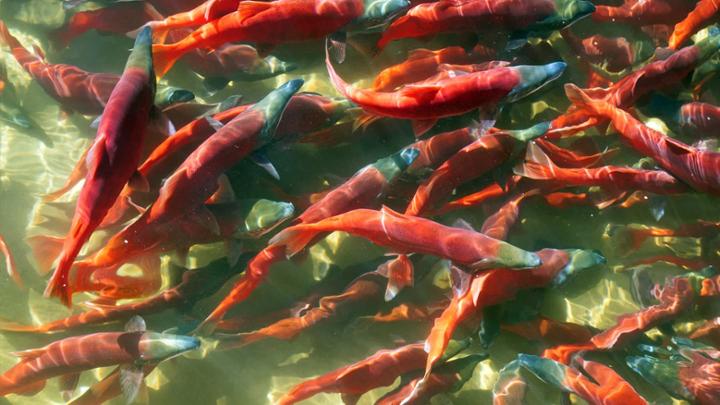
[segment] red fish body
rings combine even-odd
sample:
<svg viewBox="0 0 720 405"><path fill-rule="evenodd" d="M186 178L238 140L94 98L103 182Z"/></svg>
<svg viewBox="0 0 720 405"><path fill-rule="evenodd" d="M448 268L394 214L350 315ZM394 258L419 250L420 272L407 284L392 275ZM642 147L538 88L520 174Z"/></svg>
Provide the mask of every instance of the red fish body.
<svg viewBox="0 0 720 405"><path fill-rule="evenodd" d="M638 26L645 26L658 24L667 25L673 25L679 21L693 9L693 3L685 0L627 0L619 7L599 5L591 17L594 21L603 22L621 22Z"/></svg>
<svg viewBox="0 0 720 405"><path fill-rule="evenodd" d="M140 331L130 332L110 332L72 337L60 340L42 348L19 353L22 360L0 376L0 395L6 395L11 393L36 392L43 388L46 379L58 376L75 373L95 368L124 364L134 364L138 362L156 361L198 347L200 342L194 338Z"/></svg>
<svg viewBox="0 0 720 405"><path fill-rule="evenodd" d="M181 28L195 27L212 21L237 10L240 0L207 0L193 9L174 14L158 21L147 23L153 31L153 36L159 43L163 43L165 37L169 31Z"/></svg>
<svg viewBox="0 0 720 405"><path fill-rule="evenodd" d="M693 102L684 105L680 108L678 120L681 127L691 129L694 133L705 136L712 135L720 133L720 107L706 103L698 102Z"/></svg>
<svg viewBox="0 0 720 405"><path fill-rule="evenodd" d="M418 149L419 153L418 157L408 169L409 173L417 173L425 169L434 169L447 160L461 149L477 139L477 136L468 128L462 128L457 130L438 134L426 139L415 142L411 147Z"/></svg>
<svg viewBox="0 0 720 405"><path fill-rule="evenodd" d="M719 18L720 4L717 0L699 0L694 9L688 13L684 19L676 24L669 40L669 47L675 50L693 35L703 28L711 24Z"/></svg>
<svg viewBox="0 0 720 405"><path fill-rule="evenodd" d="M461 265L481 268L493 265L505 265L509 267L536 267L542 263L537 255L473 231L449 227L422 218L405 216L384 207L381 211L360 209L325 219L314 224L300 224L287 228L271 239L271 245L285 245L289 256L297 253L321 233L344 231L364 238L399 253L415 252L443 257Z"/></svg>
<svg viewBox="0 0 720 405"><path fill-rule="evenodd" d="M720 154L695 148L667 136L646 126L626 112L604 101L592 99L574 86L566 85L566 91L570 99L593 115L598 115L610 119L614 127L626 142L643 155L653 158L659 165L697 190L720 195Z"/></svg>
<svg viewBox="0 0 720 405"><path fill-rule="evenodd" d="M374 388L392 384L397 377L411 371L421 369L427 356L421 343L417 343L390 350L382 350L369 357L351 365L344 367L299 384L277 401L278 405L291 405L323 392L337 392L349 397L357 397Z"/></svg>
<svg viewBox="0 0 720 405"><path fill-rule="evenodd" d="M59 296L68 306L71 301L71 288L68 284L68 276L73 262L84 244L96 228L100 225L108 211L112 207L123 188L136 170L153 105L155 89L155 80L152 70L152 58L149 50L150 42L150 33L148 29L139 36L124 73L111 95L98 128L97 136L87 156L88 172L78 200L70 231L65 240L58 264L44 294L51 296Z"/></svg>
<svg viewBox="0 0 720 405"><path fill-rule="evenodd" d="M72 65L56 64L49 64L40 57L26 50L9 32L4 24L0 21L0 40L10 46L14 57L42 88L51 97L60 103L63 108L88 115L96 115L101 114L114 88L120 79L118 75L106 73L90 73Z"/></svg>
<svg viewBox="0 0 720 405"><path fill-rule="evenodd" d="M603 65L606 70L613 73L620 72L632 66L635 61L635 56L634 51L627 39L620 37L609 38L601 35L594 35L581 39L576 37L568 30L562 32L563 36L574 50L576 54L589 63L597 65Z"/></svg>
<svg viewBox="0 0 720 405"><path fill-rule="evenodd" d="M456 188L463 184L479 177L503 163L522 147L522 140L528 140L541 135L547 130L548 124L544 123L523 131L501 131L480 136L477 140L462 149L438 167L424 183L419 186L413 198L406 209L405 214L414 216L421 215L429 209L432 209Z"/></svg>
<svg viewBox="0 0 720 405"><path fill-rule="evenodd" d="M407 60L399 64L387 68L378 73L373 84L373 91L391 91L404 84L413 83L426 79L436 73L441 64L456 64L461 65L478 63L489 59L495 54L492 50L477 46L469 52L461 47L453 46L434 51L425 49L417 49L410 51Z"/></svg>
<svg viewBox="0 0 720 405"><path fill-rule="evenodd" d="M640 190L660 194L680 194L687 191L687 187L670 174L662 170L651 170L637 169L621 166L605 166L594 168L562 168L557 166L541 151L537 145L529 145L528 150L527 161L514 169L515 174L535 180L551 180L567 186L599 186L609 190L632 191Z"/></svg>
<svg viewBox="0 0 720 405"><path fill-rule="evenodd" d="M131 30L135 29L152 20L162 20L162 16L151 4L140 2L119 2L99 9L76 12L64 26L50 33L49 38L59 47L65 47L76 38L90 30L95 30L101 33L110 33L122 35Z"/></svg>
<svg viewBox="0 0 720 405"><path fill-rule="evenodd" d="M414 38L447 32L476 32L483 29L488 29L518 31L532 28L534 24L541 23L546 19L550 19L558 13L561 6L550 0L498 0L494 1L456 0L442 0L415 6L403 16L395 20L384 32L378 43L378 48L383 49L389 42L405 38ZM569 16L567 24L573 21L578 16ZM593 11L591 4L585 13L579 13L584 15Z"/></svg>
<svg viewBox="0 0 720 405"><path fill-rule="evenodd" d="M227 42L252 42L258 44L275 44L294 41L301 41L322 38L342 28L363 14L364 8L363 0L281 0L273 2L244 1L239 4L237 10L220 18L202 26L183 40L173 44L154 46L153 50L156 61L156 72L161 76L170 69L176 60L189 51L196 48L214 49Z"/></svg>

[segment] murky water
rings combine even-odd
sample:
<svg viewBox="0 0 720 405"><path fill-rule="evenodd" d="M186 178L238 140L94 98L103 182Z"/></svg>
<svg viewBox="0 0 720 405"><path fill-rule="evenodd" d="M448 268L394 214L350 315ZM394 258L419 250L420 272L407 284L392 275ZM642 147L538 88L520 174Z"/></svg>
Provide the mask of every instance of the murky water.
<svg viewBox="0 0 720 405"><path fill-rule="evenodd" d="M291 341L268 340L229 351L213 351L213 339L207 338L202 349L163 363L146 378L147 392L140 397L152 404L267 404L298 382L368 356L378 350L424 339L431 325L427 320L379 324L367 317L398 304L381 302L359 307L346 316L306 330ZM66 113L34 83L4 48L0 55L0 62L7 67L10 82L16 87L26 110L55 144L50 147L14 127L0 123L0 231L13 252L26 287L20 290L4 272L0 272L0 319L27 324L40 324L72 313L57 301L41 297L47 275L40 274L25 237L44 233L62 237L70 215L69 204L44 204L39 197L61 186L94 135L90 117ZM585 273L561 288L543 292L538 313L550 318L602 329L613 325L618 316L641 308L631 295L631 275L626 269L643 257L666 255L709 261L718 258L717 239L702 244L697 238L652 238L628 256L626 246L604 233L609 224L637 223L672 228L699 218L715 222L720 216L715 198L690 193L662 200L664 215L657 221L648 204L601 210L589 206L551 207L539 199L530 199L522 206L520 219L510 234L510 243L532 251L546 247L599 249L608 259L607 265ZM337 145L294 144L270 149L269 157L281 176L278 182L250 162L241 162L228 174L237 196L283 200L283 196L304 196L333 187L362 167L415 141L409 123L399 120L381 120L346 137L347 141ZM335 233L313 247L305 257L275 265L269 277L248 300L233 309L228 318L248 321L242 332L268 323L274 312L291 306L325 279L335 278L335 295L359 274L374 270L386 252L358 238ZM59 0L0 0L0 17L25 46L39 45L51 62L73 64L89 71L120 73L133 42L128 38L88 31L63 50L52 50L47 39L49 31L62 25L67 13ZM306 80L302 90L337 97L325 71L322 41L277 47L272 55L299 64L297 71L256 82L236 82L217 94L207 94L198 76L181 63L159 82L160 88L170 84L193 91L198 102L215 103L237 93L247 102L255 101L280 84L298 76ZM491 391L499 369L520 353L539 353L544 346L503 330L489 348L489 358L481 363L460 391L434 397L433 404L491 404ZM504 108L497 125L502 128L522 128L557 115L569 105L562 91L563 82L584 82L584 72L574 70L572 63L567 72L547 89ZM371 60L350 49L347 62L337 67L346 81L368 85L377 71L404 58L405 50L420 47L439 49L449 40L440 37L429 42L399 41ZM400 302L428 303L449 293L447 276L438 266L436 257L416 257L416 286L399 297ZM43 346L59 338L81 333L122 330L121 322L51 335L0 333L0 371L10 367L18 361L10 352ZM195 321L202 320L230 288L231 283L187 311L172 310L146 316L149 329L160 331L176 327L189 331ZM596 356L615 367L649 400L661 404L677 401L631 372L613 353ZM550 41L536 41L521 61L540 64L558 60L562 52ZM459 210L437 219L447 225L461 217L477 228L498 204ZM528 404L560 403L560 392L529 376ZM50 380L43 392L31 397L9 395L3 400L12 403L63 403L56 380ZM224 255L223 244L193 247L185 264L196 269ZM166 254L162 269L166 286L176 281L179 257ZM600 27L607 35L622 35L640 44L643 34L625 27ZM113 370L102 368L82 375L78 393ZM606 137L590 131L599 150L619 144L612 130ZM612 163L633 165L640 157L625 147ZM458 196L477 190L492 179L484 178L455 190ZM339 395L319 394L306 403L340 403ZM369 404L393 387L386 387L362 396L360 404ZM448 118L434 132L460 127L463 121ZM581 21L574 28L577 33L596 33L590 21ZM659 271L675 274L684 271L671 265L655 264ZM83 311L81 302L92 297L77 296L74 311ZM60 201L71 203L77 195L78 187ZM388 205L403 210L405 201L389 200ZM468 334L471 329L459 329L458 335ZM98 235L89 244L102 242ZM470 352L484 350L474 345Z"/></svg>

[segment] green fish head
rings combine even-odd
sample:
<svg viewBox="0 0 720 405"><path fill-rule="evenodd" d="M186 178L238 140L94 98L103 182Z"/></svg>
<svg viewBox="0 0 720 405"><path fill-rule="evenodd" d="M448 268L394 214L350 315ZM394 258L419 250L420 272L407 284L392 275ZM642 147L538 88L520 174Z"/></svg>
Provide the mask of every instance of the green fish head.
<svg viewBox="0 0 720 405"><path fill-rule="evenodd" d="M700 51L699 61L698 64L703 63L716 53L720 48L720 29L716 26L714 26L709 28L707 32L707 36L694 45L697 46Z"/></svg>
<svg viewBox="0 0 720 405"><path fill-rule="evenodd" d="M367 28L373 28L389 21L410 7L410 2L407 0L364 0L364 12L360 17L355 20L354 25L358 25Z"/></svg>
<svg viewBox="0 0 720 405"><path fill-rule="evenodd" d="M509 101L515 101L525 97L539 90L562 75L567 65L563 62L556 62L543 65L524 65L508 67L517 73L520 78L520 82L507 96Z"/></svg>
<svg viewBox="0 0 720 405"><path fill-rule="evenodd" d="M201 343L199 339L189 336L150 332L143 332L138 343L139 360L143 362L159 362L191 350L197 349Z"/></svg>
<svg viewBox="0 0 720 405"><path fill-rule="evenodd" d="M497 265L510 268L516 268L520 269L537 267L541 265L542 261L538 254L524 250L506 242L500 241L495 259L490 259L488 263L482 267L486 268L490 265Z"/></svg>
<svg viewBox="0 0 720 405"><path fill-rule="evenodd" d="M290 99L300 88L304 83L303 79L295 79L287 82L271 92L250 109L260 111L264 114L265 122L260 135L260 145L265 144L269 142L273 139L276 127Z"/></svg>
<svg viewBox="0 0 720 405"><path fill-rule="evenodd" d="M679 362L670 360L662 360L646 355L641 356L630 356L625 360L628 366L652 384L660 386L672 395L692 401L694 400L693 396L679 379Z"/></svg>
<svg viewBox="0 0 720 405"><path fill-rule="evenodd" d="M154 83L152 46L152 31L150 27L144 27L138 34L135 40L134 46L127 61L125 69L134 68L138 68L142 69L152 76Z"/></svg>
<svg viewBox="0 0 720 405"><path fill-rule="evenodd" d="M546 133L550 126L552 121L545 121L537 124L531 127L524 129L507 131L509 135L518 140L522 142L527 142L534 139L539 137Z"/></svg>
<svg viewBox="0 0 720 405"><path fill-rule="evenodd" d="M194 93L188 90L180 88L174 87L166 87L156 93L155 102L158 107L162 109L179 103L189 102L195 99Z"/></svg>
<svg viewBox="0 0 720 405"><path fill-rule="evenodd" d="M266 73L273 76L289 72L294 70L298 68L297 64L291 62L287 62L273 56L267 56L264 60L263 64L265 67Z"/></svg>
<svg viewBox="0 0 720 405"><path fill-rule="evenodd" d="M533 28L547 30L558 30L569 26L583 18L591 14L595 11L595 6L591 1L583 0L555 0L555 12L541 21L533 25Z"/></svg>
<svg viewBox="0 0 720 405"><path fill-rule="evenodd" d="M372 165L372 166L383 174L387 182L391 182L414 162L419 154L419 150L416 148L405 148L400 151L385 158L379 160Z"/></svg>
<svg viewBox="0 0 720 405"><path fill-rule="evenodd" d="M293 216L294 212L294 207L292 203L274 201L263 199L259 199L251 203L248 207L247 213L245 215L244 226L234 236L240 238L249 236L255 238L262 236Z"/></svg>
<svg viewBox="0 0 720 405"><path fill-rule="evenodd" d="M525 354L518 354L518 362L525 368L530 371L543 381L554 386L562 389L566 387L564 381L567 367L557 362L550 359L540 357L535 355Z"/></svg>
<svg viewBox="0 0 720 405"><path fill-rule="evenodd" d="M564 251L566 251L569 257L568 262L562 270L553 278L552 286L557 286L562 284L575 275L583 271L606 263L606 259L599 251L593 250L569 249Z"/></svg>

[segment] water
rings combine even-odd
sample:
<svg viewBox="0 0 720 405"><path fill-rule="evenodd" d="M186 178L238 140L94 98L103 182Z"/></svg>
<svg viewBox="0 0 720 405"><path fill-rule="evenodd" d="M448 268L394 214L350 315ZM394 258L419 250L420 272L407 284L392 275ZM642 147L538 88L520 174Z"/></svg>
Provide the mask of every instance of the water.
<svg viewBox="0 0 720 405"><path fill-rule="evenodd" d="M267 340L242 348L224 352L213 351L213 338L206 339L202 349L163 363L145 379L149 404L259 404L272 402L298 382L366 357L378 350L425 339L431 324L426 321L377 324L365 317L394 306L390 303L370 308L356 308L347 317L311 328L290 341ZM618 316L642 308L631 295L631 276L625 267L643 257L672 254L689 259L717 259L717 238L702 246L698 238L652 238L629 256L622 245L603 235L607 225L635 223L671 228L699 219L716 221L720 216L714 199L705 195L688 194L665 199L664 216L657 222L647 204L602 210L584 206L554 208L535 198L523 203L520 218L507 241L530 251L546 247L599 249L608 259L607 265L585 273L562 288L544 291L539 313L549 318L604 329L613 325ZM67 213L41 203L40 196L61 186L92 137L91 117L65 114L20 67L6 51L0 56L28 111L55 143L52 148L10 126L0 125L0 233L7 239L27 288L19 290L2 271L0 318L27 324L39 324L69 315L70 311L56 301L42 298L46 277L40 274L24 237L48 232L48 228L35 223L38 215L62 222ZM237 165L228 175L238 196L282 200L277 191L300 197L337 185L364 165L395 152L414 140L407 121L382 119L365 130L354 133L346 143L329 147L301 144L270 149L268 156L280 173L280 183L247 161ZM236 307L227 318L254 319L257 327L265 325L273 312L291 306L324 278L338 277L336 295L358 274L375 269L386 251L360 239L334 233L309 251L306 257L276 265L265 283L246 301ZM67 16L59 0L0 1L0 17L24 45L36 44L46 51L49 61L76 65L89 71L120 73L133 40L124 37L87 32L62 51L53 51L47 43L47 31L61 25ZM170 84L194 91L197 102L218 102L230 95L242 94L246 102L255 101L282 83L297 76L306 80L302 90L337 96L326 75L321 41L277 47L273 55L300 65L297 71L256 82L236 82L218 94L208 95L197 76L181 63L160 81L160 86ZM489 359L482 361L460 391L434 397L433 404L491 403L491 391L499 369L521 353L540 353L543 345L503 331L489 348ZM520 128L557 116L569 105L562 91L563 82L584 82L584 74L573 66L546 90L513 104L502 112L497 127ZM452 39L440 38L429 42L401 41L392 44L372 61L350 50L348 62L337 67L345 80L368 86L376 72L403 59L406 49L421 47L439 49ZM62 337L83 333L122 330L121 323L50 335L0 333L0 370L9 369L17 360L10 352L42 346ZM437 269L437 258L415 258L416 274L426 276L417 280L414 288L399 299L422 304L449 292L447 276ZM187 312L172 310L145 317L150 329L160 331L175 327L188 329L192 319L202 320L231 287L230 282L220 292L201 301ZM596 358L617 368L647 400L657 403L678 402L624 367L621 356L600 353ZM529 375L528 404L560 403L560 392ZM496 204L456 211L438 219L446 225L461 217L478 229ZM223 256L223 244L192 248L185 265L198 268ZM9 403L63 403L56 380L50 380L46 389L34 397L6 396ZM524 62L545 63L558 60L558 49L538 40ZM598 28L607 35L622 35L637 44L644 36L619 24ZM106 367L82 374L80 391L112 371ZM620 144L611 130L609 135L592 137L599 150ZM631 165L639 156L625 147L612 163ZM163 264L164 284L172 283L175 268L169 263L180 259L167 256ZM360 404L369 404L398 384L374 390L360 398ZM319 394L306 403L340 403L337 394ZM484 178L457 189L457 196L477 190L490 179ZM592 22L584 20L574 28L576 33L595 33ZM682 271L670 265L657 264L655 270L674 275ZM459 126L457 121L445 120L434 132ZM402 200L387 202L396 209L405 209ZM475 344L468 352L482 352L482 348ZM62 201L73 201L78 189ZM459 335L470 331L461 327Z"/></svg>

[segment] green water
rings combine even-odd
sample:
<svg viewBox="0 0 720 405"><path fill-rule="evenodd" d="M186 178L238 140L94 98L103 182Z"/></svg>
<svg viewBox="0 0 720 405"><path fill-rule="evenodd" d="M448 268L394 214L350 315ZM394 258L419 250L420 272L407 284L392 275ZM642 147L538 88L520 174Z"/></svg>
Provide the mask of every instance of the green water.
<svg viewBox="0 0 720 405"><path fill-rule="evenodd" d="M363 358L378 350L424 339L431 325L425 321L378 325L359 317L375 313L367 311L338 322L329 322L307 330L290 342L269 340L231 351L215 352L209 339L201 350L164 362L146 379L150 404L267 404L298 382ZM535 198L523 204L520 219L511 232L508 242L531 251L546 247L599 249L608 259L607 265L585 273L561 288L545 292L539 313L551 318L602 329L613 325L618 316L641 308L630 295L630 275L622 269L641 257L670 254L690 259L718 257L717 242L703 245L695 238L655 238L630 256L603 232L608 224L638 223L671 228L697 219L720 220L716 199L702 195L690 194L666 199L665 215L658 222L644 203L628 209L612 208L601 211L591 207L554 208ZM0 318L28 324L38 324L70 315L70 311L57 302L41 297L46 277L38 274L24 237L48 232L33 222L38 216L62 219L65 214L41 203L40 196L61 186L93 135L89 117L63 115L55 101L43 92L5 50L0 59L8 68L10 80L20 92L25 107L55 143L51 148L11 127L0 124L0 231L14 253L27 288L20 290L0 271ZM414 141L408 122L383 119L365 131L355 132L347 143L326 148L301 143L271 150L269 156L282 177L278 187L290 195L301 196L333 187L365 165L390 154ZM385 251L359 239L335 233L311 249L306 259L275 265L267 281L249 299L234 309L227 317L258 317L293 304L325 277L375 270ZM39 44L52 62L74 64L90 71L120 73L133 40L87 32L62 51L52 52L46 40L48 30L61 26L66 16L59 0L0 1L0 16L24 45ZM241 94L250 103L291 78L302 77L306 83L302 90L337 96L324 71L322 42L278 47L272 54L300 65L297 71L259 82L245 83L237 82L218 94L206 97L198 77L180 64L159 82L193 90L199 102L217 102L233 94ZM460 392L435 396L433 404L491 404L491 390L500 368L521 353L541 353L542 345L503 331L489 349L490 358L480 363ZM581 81L584 74L573 66L547 90L509 106L502 114L498 127L521 128L556 116L569 105L561 90L563 83ZM337 68L345 80L369 85L375 72L402 60L406 49L416 47L441 48L442 40L429 42L407 41L392 45L372 61L351 51L347 62ZM0 371L11 367L17 360L10 352L43 346L59 338L81 332L122 330L120 323L52 335L0 333ZM399 299L423 303L448 293L445 273L433 270L438 259L426 257L415 260L417 274L427 275ZM279 199L268 175L250 163L242 162L229 174L236 193L245 197ZM216 295L203 300L188 313L170 311L146 317L149 329L159 331L188 324L190 318L203 319L229 289L230 283ZM659 403L678 402L649 384L625 367L620 355L604 354L597 357L617 368L646 399ZM527 375L530 382L527 400L530 404L560 403L560 392ZM45 390L33 397L10 395L1 400L11 403L62 403L56 380L50 380ZM461 217L478 228L496 205L460 210L438 219L446 225ZM224 254L220 245L193 248L187 264L197 268ZM558 60L562 51L540 42L531 58L535 64ZM83 374L79 387L83 390L113 369L107 367ZM611 132L605 137L593 130L598 147L617 146L618 138ZM631 165L641 157L626 148L612 162ZM340 403L339 395L323 394L306 401L310 404ZM372 391L362 397L360 404L371 403L394 386ZM481 179L456 191L459 196L479 189L489 179ZM641 38L640 34L621 27L611 34ZM577 25L577 33L591 28L592 22L584 21ZM679 269L660 264L668 274L680 273ZM449 128L458 123L451 120L440 124ZM73 201L77 190L63 201ZM483 351L477 344L471 351ZM348 276L343 285L355 278Z"/></svg>

